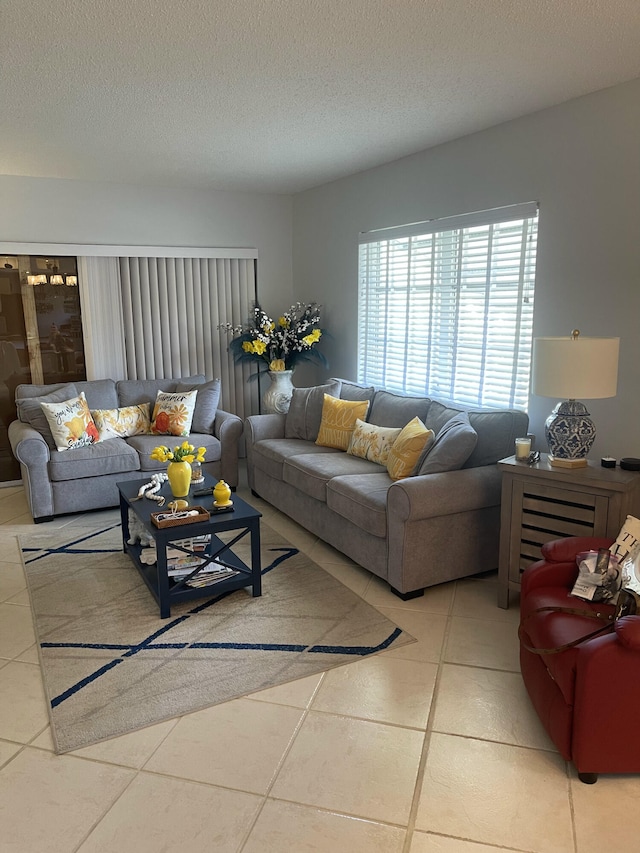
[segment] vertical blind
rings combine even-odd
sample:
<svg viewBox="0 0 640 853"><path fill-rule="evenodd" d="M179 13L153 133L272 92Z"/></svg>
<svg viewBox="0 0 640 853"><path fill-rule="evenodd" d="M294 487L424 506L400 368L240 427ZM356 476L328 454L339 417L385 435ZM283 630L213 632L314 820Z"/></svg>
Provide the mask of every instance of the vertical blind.
<svg viewBox="0 0 640 853"><path fill-rule="evenodd" d="M359 252L359 326L358 379L362 382L417 395L431 395L475 406L528 408L537 236L537 203L531 203L361 234Z"/></svg>
<svg viewBox="0 0 640 853"><path fill-rule="evenodd" d="M255 259L166 257L123 257L119 259L127 373L128 378L145 379L186 376L202 373L209 378L221 378L221 408L243 417L257 410L257 383L248 383L249 365L236 365L228 351L229 337L217 328L219 324L228 322L237 325L245 322L256 296Z"/></svg>

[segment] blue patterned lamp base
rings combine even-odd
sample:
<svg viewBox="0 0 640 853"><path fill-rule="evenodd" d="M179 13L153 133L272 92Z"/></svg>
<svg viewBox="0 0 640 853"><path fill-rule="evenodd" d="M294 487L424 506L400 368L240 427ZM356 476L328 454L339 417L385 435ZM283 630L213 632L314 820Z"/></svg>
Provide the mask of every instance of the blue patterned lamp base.
<svg viewBox="0 0 640 853"><path fill-rule="evenodd" d="M588 466L587 457L596 437L596 429L584 404L574 400L569 400L558 404L547 420L545 426L545 434L550 451L549 461L552 466L574 468Z"/></svg>

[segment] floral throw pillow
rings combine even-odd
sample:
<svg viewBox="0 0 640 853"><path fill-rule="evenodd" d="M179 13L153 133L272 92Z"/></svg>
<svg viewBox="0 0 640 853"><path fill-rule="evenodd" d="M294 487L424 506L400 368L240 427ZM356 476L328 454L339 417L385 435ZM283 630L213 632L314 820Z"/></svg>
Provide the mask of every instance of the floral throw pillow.
<svg viewBox="0 0 640 853"><path fill-rule="evenodd" d="M60 403L40 403L46 417L58 451L62 451L84 447L96 443L99 439L99 434L90 412L84 393L82 391L79 396Z"/></svg>
<svg viewBox="0 0 640 853"><path fill-rule="evenodd" d="M171 393L159 391L157 395L153 411L151 427L151 433L157 435L186 436L190 434L192 421L196 403L197 391Z"/></svg>
<svg viewBox="0 0 640 853"><path fill-rule="evenodd" d="M347 451L351 455L369 460L386 467L389 453L395 441L401 433L401 428L382 427L357 419L355 425Z"/></svg>
<svg viewBox="0 0 640 853"><path fill-rule="evenodd" d="M116 437L125 437L142 434L149 434L151 425L150 420L150 403L144 403L139 405L135 405L108 410L102 409L92 410L91 414L98 430L100 440Z"/></svg>

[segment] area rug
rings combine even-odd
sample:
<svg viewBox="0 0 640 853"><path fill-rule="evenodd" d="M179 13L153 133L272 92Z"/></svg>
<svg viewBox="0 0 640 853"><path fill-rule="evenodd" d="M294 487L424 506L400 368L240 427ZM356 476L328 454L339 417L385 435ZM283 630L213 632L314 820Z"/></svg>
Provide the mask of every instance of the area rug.
<svg viewBox="0 0 640 853"><path fill-rule="evenodd" d="M263 595L254 599L246 589L174 605L169 619L160 619L158 605L127 555L123 554L120 524L89 527L71 527L51 533L36 531L20 538L56 752L63 753L216 704L339 666L415 640L264 524L261 528ZM248 563L249 557L243 540L234 549Z"/></svg>

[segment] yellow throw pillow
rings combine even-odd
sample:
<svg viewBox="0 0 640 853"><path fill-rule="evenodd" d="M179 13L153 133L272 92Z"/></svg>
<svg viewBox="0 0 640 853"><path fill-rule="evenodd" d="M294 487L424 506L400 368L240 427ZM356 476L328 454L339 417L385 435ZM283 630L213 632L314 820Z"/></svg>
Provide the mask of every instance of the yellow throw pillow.
<svg viewBox="0 0 640 853"><path fill-rule="evenodd" d="M150 433L150 403L142 404L107 410L102 409L90 411L100 434L100 440L116 437L124 437Z"/></svg>
<svg viewBox="0 0 640 853"><path fill-rule="evenodd" d="M152 417L151 433L157 435L187 436L190 434L197 395L197 391L171 393L158 391Z"/></svg>
<svg viewBox="0 0 640 853"><path fill-rule="evenodd" d="M58 451L62 451L84 447L99 441L99 434L90 412L84 393L82 391L79 396L60 403L39 403L46 417Z"/></svg>
<svg viewBox="0 0 640 853"><path fill-rule="evenodd" d="M436 438L433 430L428 429L416 415L401 431L390 450L387 462L387 471L392 480L402 479L411 475L428 441L432 441Z"/></svg>
<svg viewBox="0 0 640 853"><path fill-rule="evenodd" d="M401 428L382 427L357 419L346 453L386 466L391 447L400 434Z"/></svg>
<svg viewBox="0 0 640 853"><path fill-rule="evenodd" d="M324 398L320 428L316 441L317 445L336 448L346 452L357 420L365 418L369 407L369 401L351 401L335 398L325 393Z"/></svg>

